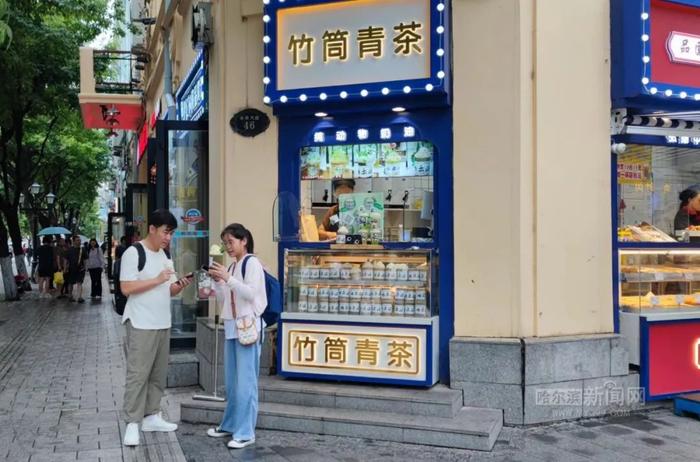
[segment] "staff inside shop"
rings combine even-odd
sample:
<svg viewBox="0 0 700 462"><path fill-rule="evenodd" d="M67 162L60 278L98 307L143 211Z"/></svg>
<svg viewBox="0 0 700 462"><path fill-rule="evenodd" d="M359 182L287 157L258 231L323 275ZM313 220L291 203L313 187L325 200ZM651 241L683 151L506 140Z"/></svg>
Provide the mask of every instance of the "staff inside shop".
<svg viewBox="0 0 700 462"><path fill-rule="evenodd" d="M679 195L680 205L674 219L674 230L684 230L692 226L700 226L700 192L694 187L683 190Z"/></svg>
<svg viewBox="0 0 700 462"><path fill-rule="evenodd" d="M321 223L318 228L319 239L324 240L332 240L336 238L340 223L338 199L340 195L353 193L355 188L356 182L352 179L337 179L332 182L333 197L336 202L325 214Z"/></svg>

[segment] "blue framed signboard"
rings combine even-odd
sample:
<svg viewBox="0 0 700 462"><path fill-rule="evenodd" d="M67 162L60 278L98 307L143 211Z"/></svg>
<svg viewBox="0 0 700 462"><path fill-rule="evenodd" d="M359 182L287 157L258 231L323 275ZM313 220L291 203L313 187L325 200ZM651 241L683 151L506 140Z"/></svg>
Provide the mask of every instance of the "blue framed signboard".
<svg viewBox="0 0 700 462"><path fill-rule="evenodd" d="M203 119L207 113L208 109L208 91L207 76L205 60L205 49L200 49L189 71L187 76L180 86L176 94L177 106L177 119L187 121L197 121Z"/></svg>
<svg viewBox="0 0 700 462"><path fill-rule="evenodd" d="M644 110L680 110L700 107L700 0L611 0L612 80L612 91L613 107L623 107Z"/></svg>
<svg viewBox="0 0 700 462"><path fill-rule="evenodd" d="M447 28L449 21L448 0L264 0L264 67L265 103L276 106L339 101L357 101L413 94L446 94L448 89L449 65Z"/></svg>

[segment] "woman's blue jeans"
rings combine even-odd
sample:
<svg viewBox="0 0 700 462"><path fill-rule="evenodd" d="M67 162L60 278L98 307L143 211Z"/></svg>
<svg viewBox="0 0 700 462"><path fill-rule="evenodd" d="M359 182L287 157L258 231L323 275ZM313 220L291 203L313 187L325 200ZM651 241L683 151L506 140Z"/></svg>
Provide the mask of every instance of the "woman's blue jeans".
<svg viewBox="0 0 700 462"><path fill-rule="evenodd" d="M223 418L220 427L223 431L230 432L235 440L249 440L254 438L258 411L258 384L259 364L261 349L261 340L252 345L241 345L237 339L226 339L224 347L224 359L225 379L227 403Z"/></svg>

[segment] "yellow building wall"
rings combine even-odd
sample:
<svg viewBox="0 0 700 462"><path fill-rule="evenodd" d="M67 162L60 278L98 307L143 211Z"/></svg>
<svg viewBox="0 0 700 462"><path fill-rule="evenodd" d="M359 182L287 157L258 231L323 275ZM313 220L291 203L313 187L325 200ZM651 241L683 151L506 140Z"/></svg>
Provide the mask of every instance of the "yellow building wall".
<svg viewBox="0 0 700 462"><path fill-rule="evenodd" d="M271 112L262 102L263 94L263 41L262 2L256 9L247 8L248 2L237 0L222 0L213 2L215 42L211 49L210 70L210 170L210 222L213 242L217 242L220 230L229 223L238 222L250 229L254 237L256 253L272 271L277 272L277 245L272 240L272 206L277 193L277 123ZM229 124L230 118L237 112L247 107L253 107L267 112L272 123L266 132L253 138L245 138L233 132Z"/></svg>
<svg viewBox="0 0 700 462"><path fill-rule="evenodd" d="M493 0L487 1L453 0L454 105L455 253L455 336L510 337L565 335L612 332L609 153L609 0Z"/></svg>

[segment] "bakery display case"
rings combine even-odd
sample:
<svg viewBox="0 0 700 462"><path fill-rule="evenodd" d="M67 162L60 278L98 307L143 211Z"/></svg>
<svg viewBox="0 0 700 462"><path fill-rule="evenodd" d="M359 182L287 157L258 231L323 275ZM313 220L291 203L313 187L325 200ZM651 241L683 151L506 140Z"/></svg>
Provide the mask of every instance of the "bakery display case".
<svg viewBox="0 0 700 462"><path fill-rule="evenodd" d="M686 249L627 249L619 251L619 305L621 310L649 312L659 311L700 309L700 250Z"/></svg>
<svg viewBox="0 0 700 462"><path fill-rule="evenodd" d="M285 256L284 312L305 315L309 318L315 318L319 315L333 315L350 319L361 317L363 321L379 320L384 322L389 318L428 318L438 314L432 288L432 252L428 250L380 250L356 249L349 245L342 250L333 249L329 250L287 250Z"/></svg>

